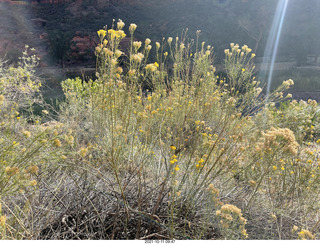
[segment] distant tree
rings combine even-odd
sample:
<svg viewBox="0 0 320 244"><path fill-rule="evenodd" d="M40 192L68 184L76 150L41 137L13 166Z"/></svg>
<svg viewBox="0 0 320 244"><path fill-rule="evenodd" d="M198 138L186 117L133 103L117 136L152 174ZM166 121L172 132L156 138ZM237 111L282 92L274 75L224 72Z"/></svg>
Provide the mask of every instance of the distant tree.
<svg viewBox="0 0 320 244"><path fill-rule="evenodd" d="M69 33L60 31L54 31L50 33L49 34L50 48L50 52L53 58L59 61L60 64L63 69L65 65L65 61L69 54L70 50L70 42L72 37Z"/></svg>
<svg viewBox="0 0 320 244"><path fill-rule="evenodd" d="M238 26L245 31L248 36L253 39L255 43L253 50L256 54L260 44L264 37L267 32L267 28L271 27L272 22L272 18L274 14L276 5L277 5L277 1L272 0L268 1L254 0L256 1L237 3L244 5L240 8L243 12L239 15L235 15L235 20ZM245 10L245 4L249 8Z"/></svg>

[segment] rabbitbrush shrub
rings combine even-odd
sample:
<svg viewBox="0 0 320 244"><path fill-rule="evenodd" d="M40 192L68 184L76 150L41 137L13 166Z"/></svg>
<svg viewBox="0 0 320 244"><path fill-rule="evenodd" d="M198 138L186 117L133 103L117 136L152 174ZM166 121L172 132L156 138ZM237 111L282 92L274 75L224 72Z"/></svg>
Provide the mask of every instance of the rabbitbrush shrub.
<svg viewBox="0 0 320 244"><path fill-rule="evenodd" d="M271 94L263 94L263 88L254 76L254 55L247 45L232 44L225 51L225 65L226 77L218 77L213 63L213 47L199 42L199 31L196 41L188 41L186 35L174 38L170 37L154 43L148 38L143 42L134 40L135 24L129 25L130 43L129 50L121 50L121 40L126 37L124 23L120 20L109 29L105 27L97 32L101 43L95 48L97 74L95 80L67 79L61 83L66 99L60 106L58 121L42 122L40 117L31 125L25 122L27 118L17 117L14 101L8 101L10 92L4 89L0 99L1 105L9 108L0 111L6 114L1 125L1 149L2 185L1 198L2 208L0 223L3 239L250 239L315 239L318 232L319 187L318 124L317 120L318 106L315 101L304 102L290 101L290 95L283 95L293 84L293 80L287 80ZM155 62L149 62L150 50L155 49ZM44 109L42 117L48 117L51 113ZM286 105L278 106L285 101Z"/></svg>

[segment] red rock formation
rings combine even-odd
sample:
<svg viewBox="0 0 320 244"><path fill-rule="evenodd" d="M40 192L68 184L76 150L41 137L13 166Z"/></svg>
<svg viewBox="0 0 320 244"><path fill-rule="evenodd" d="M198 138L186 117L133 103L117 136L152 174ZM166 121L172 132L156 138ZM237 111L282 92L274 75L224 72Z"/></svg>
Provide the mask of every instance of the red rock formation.
<svg viewBox="0 0 320 244"><path fill-rule="evenodd" d="M72 49L71 55L77 59L78 58L91 58L94 52L94 48L96 47L97 43L93 38L87 35L81 35L81 33L80 32L76 32L75 36L72 38L71 43L71 51Z"/></svg>

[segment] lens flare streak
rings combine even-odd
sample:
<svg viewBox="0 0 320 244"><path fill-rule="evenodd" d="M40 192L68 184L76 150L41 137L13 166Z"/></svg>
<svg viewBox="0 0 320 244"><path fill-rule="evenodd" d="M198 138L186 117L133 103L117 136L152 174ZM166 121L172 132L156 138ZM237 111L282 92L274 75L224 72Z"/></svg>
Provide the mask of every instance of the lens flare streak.
<svg viewBox="0 0 320 244"><path fill-rule="evenodd" d="M278 47L282 29L285 16L289 0L280 0L277 7L276 13L274 17L273 23L270 31L266 47L264 54L263 60L260 71L260 77L263 81L268 74L267 84L267 88L266 95L268 96L271 87L272 79L277 52ZM271 58L271 62L269 62L270 56Z"/></svg>

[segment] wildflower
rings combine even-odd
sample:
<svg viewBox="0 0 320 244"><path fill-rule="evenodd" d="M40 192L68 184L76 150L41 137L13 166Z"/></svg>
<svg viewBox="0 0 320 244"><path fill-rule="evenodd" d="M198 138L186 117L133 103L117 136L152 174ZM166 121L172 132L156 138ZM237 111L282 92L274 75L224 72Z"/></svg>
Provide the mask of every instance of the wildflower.
<svg viewBox="0 0 320 244"><path fill-rule="evenodd" d="M294 225L292 229L292 233L296 233L298 231L299 227L295 225Z"/></svg>
<svg viewBox="0 0 320 244"><path fill-rule="evenodd" d="M43 112L46 116L47 115L50 113L46 110L42 110L42 114Z"/></svg>
<svg viewBox="0 0 320 244"><path fill-rule="evenodd" d="M34 165L30 166L29 166L27 171L32 174L37 174L39 170L38 166Z"/></svg>
<svg viewBox="0 0 320 244"><path fill-rule="evenodd" d="M123 39L126 35L123 30L117 30L119 31L115 31L115 37L118 39Z"/></svg>
<svg viewBox="0 0 320 244"><path fill-rule="evenodd" d="M112 51L108 48L103 48L103 51L106 56L112 56L113 55L113 51Z"/></svg>
<svg viewBox="0 0 320 244"><path fill-rule="evenodd" d="M144 55L140 53L132 55L132 59L136 62L140 63L144 57Z"/></svg>
<svg viewBox="0 0 320 244"><path fill-rule="evenodd" d="M283 148L284 151L290 153L294 155L297 154L297 150L299 145L296 140L293 131L287 128L273 128L273 127L265 133L263 131L261 141L258 146L265 149L266 150L271 147L279 145L279 141L283 141L285 142L285 146Z"/></svg>
<svg viewBox="0 0 320 244"><path fill-rule="evenodd" d="M30 183L31 186L36 186L37 185L37 181L35 180L31 180Z"/></svg>
<svg viewBox="0 0 320 244"><path fill-rule="evenodd" d="M115 30L111 29L110 30L109 28L108 33L110 36L111 41L112 40L116 37L116 33Z"/></svg>
<svg viewBox="0 0 320 244"><path fill-rule="evenodd" d="M317 101L310 99L308 99L308 104L310 104L312 106L317 106Z"/></svg>
<svg viewBox="0 0 320 244"><path fill-rule="evenodd" d="M97 32L98 36L102 39L106 36L107 31L106 31L102 29L98 31Z"/></svg>
<svg viewBox="0 0 320 244"><path fill-rule="evenodd" d="M156 62L153 64L157 67L159 67L159 64Z"/></svg>
<svg viewBox="0 0 320 244"><path fill-rule="evenodd" d="M146 45L146 50L149 51L153 48L151 47L153 46L149 45L147 47Z"/></svg>
<svg viewBox="0 0 320 244"><path fill-rule="evenodd" d="M243 51L247 50L248 46L247 45L243 45L242 48Z"/></svg>
<svg viewBox="0 0 320 244"><path fill-rule="evenodd" d="M300 240L305 240L309 239L314 240L315 238L315 237L310 231L303 229L298 233L298 236Z"/></svg>
<svg viewBox="0 0 320 244"><path fill-rule="evenodd" d="M248 235L246 231L247 230L243 228L241 231L242 237L243 235L246 239L248 236Z"/></svg>
<svg viewBox="0 0 320 244"><path fill-rule="evenodd" d="M6 98L2 95L0 95L0 107L2 105L5 99Z"/></svg>
<svg viewBox="0 0 320 244"><path fill-rule="evenodd" d="M292 79L288 79L290 80L283 81L282 85L283 85L287 88L288 88L294 84L293 80Z"/></svg>
<svg viewBox="0 0 320 244"><path fill-rule="evenodd" d="M54 146L57 147L61 147L62 145L60 140L59 139L55 139L54 142Z"/></svg>
<svg viewBox="0 0 320 244"><path fill-rule="evenodd" d="M165 52L164 55L166 58L168 56L168 52Z"/></svg>
<svg viewBox="0 0 320 244"><path fill-rule="evenodd" d="M121 51L117 49L115 52L115 56L118 58L124 53L122 52Z"/></svg>
<svg viewBox="0 0 320 244"><path fill-rule="evenodd" d="M221 212L225 212L227 213L229 212L234 213L238 215L242 215L241 210L237 207L234 205L228 204L226 204L221 207Z"/></svg>
<svg viewBox="0 0 320 244"><path fill-rule="evenodd" d="M160 44L159 42L156 42L156 48L159 49L161 45Z"/></svg>
<svg viewBox="0 0 320 244"><path fill-rule="evenodd" d="M88 149L89 148L81 148L79 154L83 157L85 157L87 155Z"/></svg>
<svg viewBox="0 0 320 244"><path fill-rule="evenodd" d="M24 136L28 138L31 136L31 132L30 132L26 130L24 130L23 133Z"/></svg>
<svg viewBox="0 0 320 244"><path fill-rule="evenodd" d="M184 43L181 43L180 45L180 49L184 49L185 47Z"/></svg>
<svg viewBox="0 0 320 244"><path fill-rule="evenodd" d="M147 64L145 68L147 71L151 72L155 72L157 70L157 66L153 63L154 64Z"/></svg>
<svg viewBox="0 0 320 244"><path fill-rule="evenodd" d="M2 215L1 217L0 215L0 227L1 225L4 229L5 228L6 222L6 215Z"/></svg>
<svg viewBox="0 0 320 244"><path fill-rule="evenodd" d="M134 69L130 69L128 72L129 77L130 76L133 76L135 74L136 70Z"/></svg>
<svg viewBox="0 0 320 244"><path fill-rule="evenodd" d="M120 18L119 21L117 23L117 27L120 31L125 25L125 24Z"/></svg>
<svg viewBox="0 0 320 244"><path fill-rule="evenodd" d="M256 181L252 180L249 181L251 182L249 182L251 187L254 187L256 185Z"/></svg>
<svg viewBox="0 0 320 244"><path fill-rule="evenodd" d="M113 59L111 59L111 65L116 66L118 62L115 58Z"/></svg>
<svg viewBox="0 0 320 244"><path fill-rule="evenodd" d="M177 164L176 167L174 169L175 171L179 171L180 169Z"/></svg>
<svg viewBox="0 0 320 244"><path fill-rule="evenodd" d="M251 58L253 58L257 55L253 53L252 53L251 56Z"/></svg>
<svg viewBox="0 0 320 244"><path fill-rule="evenodd" d="M151 42L151 41L148 37L145 41L145 46L148 46Z"/></svg>
<svg viewBox="0 0 320 244"><path fill-rule="evenodd" d="M101 48L98 46L95 48L96 54L99 54L101 52Z"/></svg>
<svg viewBox="0 0 320 244"><path fill-rule="evenodd" d="M122 73L123 71L122 67L117 67L116 72L118 73Z"/></svg>
<svg viewBox="0 0 320 244"><path fill-rule="evenodd" d="M177 162L179 160L175 159L173 159L169 161L171 162L169 163L173 164Z"/></svg>
<svg viewBox="0 0 320 244"><path fill-rule="evenodd" d="M9 177L10 175L10 177L15 175L19 173L19 168L17 167L7 167L6 166L5 171L8 175Z"/></svg>
<svg viewBox="0 0 320 244"><path fill-rule="evenodd" d="M172 145L170 147L171 150L176 150L176 147Z"/></svg>
<svg viewBox="0 0 320 244"><path fill-rule="evenodd" d="M171 37L169 37L167 41L169 45L171 45L173 38Z"/></svg>
<svg viewBox="0 0 320 244"><path fill-rule="evenodd" d="M135 30L136 30L137 26L136 24L132 23L131 23L129 27L129 30L132 35Z"/></svg>
<svg viewBox="0 0 320 244"><path fill-rule="evenodd" d="M141 47L142 43L141 41L134 41L133 43L133 47L137 50Z"/></svg>

